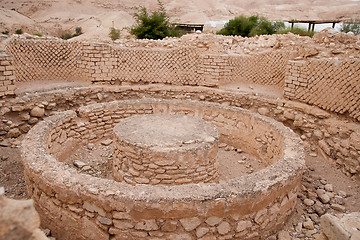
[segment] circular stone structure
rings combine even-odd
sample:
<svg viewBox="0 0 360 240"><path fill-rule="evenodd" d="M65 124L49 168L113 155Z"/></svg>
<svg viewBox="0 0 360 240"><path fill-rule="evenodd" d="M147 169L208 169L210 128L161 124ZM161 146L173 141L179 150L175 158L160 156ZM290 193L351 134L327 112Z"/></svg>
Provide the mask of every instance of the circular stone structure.
<svg viewBox="0 0 360 240"><path fill-rule="evenodd" d="M279 230L289 218L297 204L297 196L305 163L304 152L299 136L279 122L244 109L213 103L186 100L140 99L109 102L84 106L77 109L58 113L46 118L31 129L23 141L21 151L27 188L41 217L42 226L51 230L52 234L59 240L124 239L223 239L265 239ZM69 153L75 151L77 147L100 141L98 136L115 139L113 128L124 119L138 114L185 114L200 118L216 126L220 134L220 142L239 148L257 157L267 167L259 171L246 175L242 175L224 182L212 183L194 183L175 185L130 184L109 179L92 176L78 171L72 164L65 162Z"/></svg>
<svg viewBox="0 0 360 240"><path fill-rule="evenodd" d="M114 179L118 181L125 181L130 184L161 184L170 185L205 182L216 182L219 177L216 159L220 134L216 126L196 117L184 115L155 114L151 115L137 115L121 120L114 129L115 141L115 158L113 161L113 169Z"/></svg>

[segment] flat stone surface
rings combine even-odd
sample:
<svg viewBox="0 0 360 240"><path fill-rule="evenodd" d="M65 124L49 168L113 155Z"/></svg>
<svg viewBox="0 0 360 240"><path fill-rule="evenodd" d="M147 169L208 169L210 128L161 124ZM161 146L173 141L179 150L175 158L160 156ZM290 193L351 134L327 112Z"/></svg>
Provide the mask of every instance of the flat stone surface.
<svg viewBox="0 0 360 240"><path fill-rule="evenodd" d="M179 147L188 145L192 145L200 143L211 143L217 141L219 138L219 133L217 127L199 118L185 115L171 115L153 114L151 115L137 115L124 119L115 127L114 131L118 138L126 141L132 144L145 147Z"/></svg>

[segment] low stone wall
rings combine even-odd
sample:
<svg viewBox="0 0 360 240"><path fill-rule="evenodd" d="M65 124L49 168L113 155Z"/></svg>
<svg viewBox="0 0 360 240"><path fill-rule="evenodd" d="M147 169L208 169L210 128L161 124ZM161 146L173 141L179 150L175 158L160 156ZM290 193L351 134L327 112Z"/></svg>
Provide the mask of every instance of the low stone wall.
<svg viewBox="0 0 360 240"><path fill-rule="evenodd" d="M295 207L304 161L304 154L298 137L280 123L242 109L222 106L217 104L189 101L145 100L140 100L105 103L80 108L78 117L74 111L63 112L50 117L36 125L28 134L22 145L22 155L24 162L26 180L29 192L35 201L45 227L49 228L60 239L121 239L125 238L162 239L202 239L213 236L224 238L240 238L244 239L263 238L273 233L283 225ZM67 146L87 143L98 139L91 136L93 131L99 136L110 134L118 119L135 114L145 114L145 110L149 113L180 114L185 113L199 117L218 126L224 142L244 149L250 145L253 153L257 153L268 167L258 172L245 176L241 176L226 183L214 184L188 184L176 186L129 185L78 173L74 168L58 161L52 156L60 157L68 152ZM96 118L96 124L90 122L90 117Z"/></svg>
<svg viewBox="0 0 360 240"><path fill-rule="evenodd" d="M14 73L13 58L13 57L2 52L0 52L0 97L2 97L12 95L10 96L15 95L15 82L16 78Z"/></svg>
<svg viewBox="0 0 360 240"><path fill-rule="evenodd" d="M360 60L356 59L322 59L318 60L312 59L313 60L299 61L289 61L286 73L284 93L285 97L295 100L299 100L306 103L318 106L326 110L342 114L347 114L351 117L360 121L360 92L359 88L360 84Z"/></svg>

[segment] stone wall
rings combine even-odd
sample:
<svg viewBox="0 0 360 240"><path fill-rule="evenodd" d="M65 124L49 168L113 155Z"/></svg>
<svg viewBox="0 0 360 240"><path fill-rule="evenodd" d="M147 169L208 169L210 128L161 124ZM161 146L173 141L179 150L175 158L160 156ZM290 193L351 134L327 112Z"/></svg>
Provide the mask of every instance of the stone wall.
<svg viewBox="0 0 360 240"><path fill-rule="evenodd" d="M357 175L360 171L360 123L349 120L344 122L342 118L313 106L283 99L275 99L241 93L235 93L224 90L200 87L150 85L148 86L102 86L84 87L73 89L62 89L25 95L17 98L12 98L5 100L0 100L1 111L0 134L0 139L17 137L29 131L31 127L44 117L59 111L74 109L79 106L88 105L93 103L127 99L137 99L147 97L163 99L189 99L220 103L248 109L270 117L285 124L299 133L304 140L309 143L313 152L322 153L341 168L347 175ZM97 137L90 133L90 137Z"/></svg>
<svg viewBox="0 0 360 240"><path fill-rule="evenodd" d="M259 53L254 55L232 55L210 54L203 52L192 46L183 46L168 48L122 47L118 45L72 42L60 40L39 40L14 38L7 43L7 52L14 56L14 67L18 82L51 81L84 81L109 84L131 83L135 84L160 83L178 85L217 86L223 84L238 82L245 82L275 86L282 89L285 75L285 68L289 55L288 51L277 50L276 52Z"/></svg>
<svg viewBox="0 0 360 240"><path fill-rule="evenodd" d="M27 186L30 194L35 201L44 225L59 239L122 239L126 238L161 239L204 239L208 237L249 239L258 238L265 238L281 228L295 207L304 159L299 140L295 134L276 121L238 108L227 107L216 104L187 101L147 100L124 101L94 105L80 108L78 117L74 111L67 111L50 117L36 125L28 134L22 145ZM261 154L268 167L258 172L245 176L241 176L227 183L213 184L190 184L174 186L131 185L78 173L76 169L57 161L54 156L60 157L68 152L65 146L90 142L93 128L97 133L110 134L110 128L114 126L118 119L126 115L141 114L150 110L154 113L190 114L203 118L218 126L224 141L230 144L237 143L237 147L245 147L246 143L251 145L255 152ZM94 113L101 108L103 113L92 116L97 119L96 124L89 122L88 114ZM120 113L112 118L113 111ZM245 139L243 144L238 138ZM54 153L53 157L47 153Z"/></svg>
<svg viewBox="0 0 360 240"><path fill-rule="evenodd" d="M198 72L201 59L195 48L191 47L186 48L182 47L170 49L161 49L131 48L117 47L116 45L94 44L89 44L84 46L84 54L80 66L88 75L91 81L104 83L119 84L123 82L132 83L163 83L177 85L215 85L212 83L207 83L204 79Z"/></svg>
<svg viewBox="0 0 360 240"><path fill-rule="evenodd" d="M290 55L289 51L279 50L274 50L264 53L259 53L252 55L213 55L207 56L207 58L204 62L205 68L204 73L209 72L209 69L213 69L210 74L214 79L219 79L219 85L242 82L251 83L276 87L283 90L284 85L285 73L288 60Z"/></svg>
<svg viewBox="0 0 360 240"><path fill-rule="evenodd" d="M318 106L326 110L342 114L347 114L351 117L360 121L360 59L310 59L312 60L298 61L289 61L286 73L287 73L285 81L284 96L288 98L301 101L310 104Z"/></svg>
<svg viewBox="0 0 360 240"><path fill-rule="evenodd" d="M58 40L41 41L29 39L28 40L13 38L6 46L6 51L13 56L15 74L17 78L17 82L53 81L69 81L67 80L78 81L83 80L83 72L80 72L78 66L78 61L81 60L82 52L82 45L81 43Z"/></svg>
<svg viewBox="0 0 360 240"><path fill-rule="evenodd" d="M2 52L0 52L0 97L8 96L11 95L15 95L15 82L16 78L14 73L13 58L13 57Z"/></svg>
<svg viewBox="0 0 360 240"><path fill-rule="evenodd" d="M217 183L219 179L219 165L217 161L218 143L220 136L216 126L195 117L187 115L165 114L156 114L152 115L140 115L124 119L114 127L114 146L112 167L114 179L119 182L124 181L129 184L178 185L189 183Z"/></svg>

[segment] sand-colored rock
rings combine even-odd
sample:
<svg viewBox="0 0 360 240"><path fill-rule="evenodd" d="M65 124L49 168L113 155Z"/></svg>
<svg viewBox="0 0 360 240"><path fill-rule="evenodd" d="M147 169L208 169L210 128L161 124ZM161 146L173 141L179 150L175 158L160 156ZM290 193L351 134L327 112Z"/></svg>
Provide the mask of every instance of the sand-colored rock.
<svg viewBox="0 0 360 240"><path fill-rule="evenodd" d="M360 212L354 212L349 214L344 214L338 217L334 216L330 214L326 214L321 217L321 222L320 226L322 230L328 238L330 240L360 240Z"/></svg>
<svg viewBox="0 0 360 240"><path fill-rule="evenodd" d="M5 197L3 194L4 192L2 187L0 193L0 239L12 240L16 240L20 239L25 240L42 240L47 239L43 232L38 229L40 225L40 219L38 214L35 209L33 200L13 200Z"/></svg>

